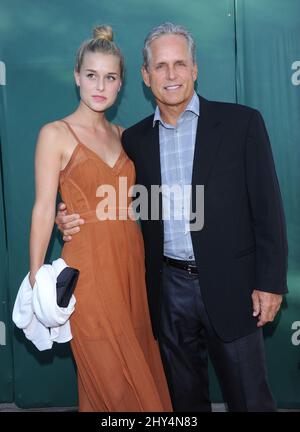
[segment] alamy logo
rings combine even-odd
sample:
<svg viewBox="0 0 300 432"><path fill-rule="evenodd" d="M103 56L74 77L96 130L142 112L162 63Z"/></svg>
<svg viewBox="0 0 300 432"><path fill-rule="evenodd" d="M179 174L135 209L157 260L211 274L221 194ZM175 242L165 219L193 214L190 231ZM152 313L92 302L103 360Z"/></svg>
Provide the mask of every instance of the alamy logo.
<svg viewBox="0 0 300 432"><path fill-rule="evenodd" d="M296 331L292 334L291 341L294 346L296 346L300 345L300 321L294 321L292 324L291 329Z"/></svg>
<svg viewBox="0 0 300 432"><path fill-rule="evenodd" d="M96 196L101 198L96 208L96 213L98 220L125 220L129 219L134 220L160 220L160 215L159 208L160 196L162 199L162 219L165 221L185 221L186 226L189 231L200 231L204 225L204 185L196 185L193 193L191 185L172 184L172 186L166 185L151 185L150 191L143 185L138 184L131 186L128 190L127 177L119 177L118 189L109 184L100 185L96 191Z"/></svg>
<svg viewBox="0 0 300 432"><path fill-rule="evenodd" d="M3 346L6 345L6 330L5 323L2 321L0 321L0 346L3 345Z"/></svg>
<svg viewBox="0 0 300 432"><path fill-rule="evenodd" d="M296 71L292 74L291 78L291 81L294 86L296 86L300 85L300 61L294 61L292 64L291 69Z"/></svg>

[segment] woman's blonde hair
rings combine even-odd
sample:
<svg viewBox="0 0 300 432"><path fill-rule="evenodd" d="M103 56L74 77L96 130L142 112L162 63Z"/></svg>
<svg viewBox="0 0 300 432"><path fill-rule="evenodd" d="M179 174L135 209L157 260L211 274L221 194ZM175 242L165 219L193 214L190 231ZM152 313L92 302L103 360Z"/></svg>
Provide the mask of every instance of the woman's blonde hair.
<svg viewBox="0 0 300 432"><path fill-rule="evenodd" d="M111 27L107 25L102 25L97 27L93 31L93 35L92 39L87 40L82 43L77 52L76 58L75 69L76 72L80 72L85 54L89 52L95 53L96 52L113 55L118 57L120 62L120 75L123 79L124 71L124 59L122 54L120 50L117 46L113 41L113 32Z"/></svg>

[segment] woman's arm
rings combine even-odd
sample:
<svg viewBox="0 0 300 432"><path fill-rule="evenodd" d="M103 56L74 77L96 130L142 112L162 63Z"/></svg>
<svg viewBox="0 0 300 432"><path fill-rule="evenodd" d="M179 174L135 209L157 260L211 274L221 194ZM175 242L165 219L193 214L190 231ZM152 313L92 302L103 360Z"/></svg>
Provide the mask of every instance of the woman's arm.
<svg viewBox="0 0 300 432"><path fill-rule="evenodd" d="M29 278L32 286L34 285L35 277L36 272L44 262L54 223L56 198L58 189L59 177L61 166L62 154L59 136L60 128L56 125L53 123L43 126L40 132L37 143L35 157L35 189L36 195L32 215L30 237L30 274Z"/></svg>

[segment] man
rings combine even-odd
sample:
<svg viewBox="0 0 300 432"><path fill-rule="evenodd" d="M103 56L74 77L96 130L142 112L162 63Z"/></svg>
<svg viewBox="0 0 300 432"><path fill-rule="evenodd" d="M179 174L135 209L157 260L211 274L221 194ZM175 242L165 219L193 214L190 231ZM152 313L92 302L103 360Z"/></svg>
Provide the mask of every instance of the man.
<svg viewBox="0 0 300 432"><path fill-rule="evenodd" d="M225 401L230 411L275 411L275 403L268 386L261 326L274 319L282 300L282 294L286 293L287 247L283 209L269 141L263 120L259 112L251 108L235 104L211 102L197 95L194 90L194 83L197 77L197 67L195 59L195 45L191 34L184 28L168 22L150 31L145 41L142 73L145 84L152 89L157 105L155 114L126 130L123 135L123 145L130 158L134 161L136 170L136 183L145 186L149 193L149 209L151 204L151 185L192 185L192 203L197 185L204 185L204 227L200 230L188 230L186 220L163 220L162 210L158 220L140 220L145 246L146 276L149 303L154 333L159 342L173 405L175 411L207 411L211 410L208 387L207 352L209 354L219 379ZM66 236L77 232L80 219L61 211L56 221ZM171 207L176 206L176 197L170 194ZM168 204L163 193L162 208Z"/></svg>

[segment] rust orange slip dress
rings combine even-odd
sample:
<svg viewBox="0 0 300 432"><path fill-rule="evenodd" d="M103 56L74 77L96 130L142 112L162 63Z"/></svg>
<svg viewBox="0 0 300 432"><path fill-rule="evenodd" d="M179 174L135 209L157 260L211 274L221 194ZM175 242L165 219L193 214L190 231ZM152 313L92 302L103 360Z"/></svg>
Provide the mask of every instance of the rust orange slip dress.
<svg viewBox="0 0 300 432"><path fill-rule="evenodd" d="M145 283L144 251L142 235L138 224L129 218L125 220L99 220L96 215L96 209L100 199L95 193L100 185L111 185L116 191L116 209L112 203L112 211L120 211L118 200L120 176L127 181L126 197L129 188L135 183L135 171L133 162L127 156L123 149L113 167L104 162L97 154L80 141L69 124L65 122L78 143L70 160L60 176L60 192L69 214L78 213L85 221L79 233L73 236L72 241L64 245L62 255L68 265L80 269L80 275L75 291L76 302L75 310L70 319L72 335L71 347L77 365L79 402L79 411L135 412L172 411L171 404L158 346L153 336L150 321ZM125 206L129 205L129 198Z"/></svg>

